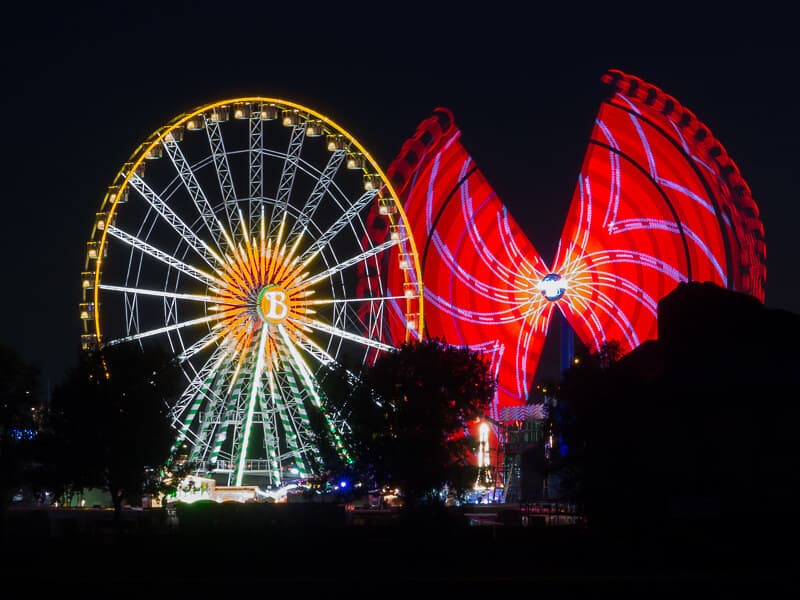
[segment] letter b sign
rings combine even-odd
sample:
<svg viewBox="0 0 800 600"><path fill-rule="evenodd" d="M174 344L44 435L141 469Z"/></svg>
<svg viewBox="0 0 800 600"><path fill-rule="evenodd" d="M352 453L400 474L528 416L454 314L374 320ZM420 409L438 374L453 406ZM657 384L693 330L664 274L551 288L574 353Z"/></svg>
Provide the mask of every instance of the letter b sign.
<svg viewBox="0 0 800 600"><path fill-rule="evenodd" d="M285 290L277 286L268 286L262 290L259 295L258 310L262 319L271 323L278 323L284 320L288 316L289 312L288 296Z"/></svg>

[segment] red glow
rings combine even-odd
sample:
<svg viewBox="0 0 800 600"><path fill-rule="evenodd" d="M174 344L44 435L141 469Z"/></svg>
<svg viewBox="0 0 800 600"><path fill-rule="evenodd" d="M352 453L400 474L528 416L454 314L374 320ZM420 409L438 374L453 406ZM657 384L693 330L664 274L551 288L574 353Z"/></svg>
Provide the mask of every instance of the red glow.
<svg viewBox="0 0 800 600"><path fill-rule="evenodd" d="M555 259L546 264L513 219L461 143L461 135L448 109L437 109L405 145L387 172L404 204L422 262L427 335L485 352L498 379L498 393L489 416L499 418L499 408L526 402L553 310L560 310L584 343L595 349L603 342L617 339L625 352L656 336L656 302L684 280L708 281L764 299L765 251L761 221L747 185L721 145L692 113L655 87L615 70L602 77L611 92L600 107ZM390 317L387 339L402 340L405 328L401 309ZM402 289L403 275L389 268L388 289L394 293Z"/></svg>

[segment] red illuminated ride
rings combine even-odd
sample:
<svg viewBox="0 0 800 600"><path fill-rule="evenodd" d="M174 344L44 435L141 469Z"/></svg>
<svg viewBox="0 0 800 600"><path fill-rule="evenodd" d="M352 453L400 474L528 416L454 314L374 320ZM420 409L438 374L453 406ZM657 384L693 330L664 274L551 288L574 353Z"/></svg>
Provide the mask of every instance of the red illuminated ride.
<svg viewBox="0 0 800 600"><path fill-rule="evenodd" d="M692 113L656 87L619 71L610 71L602 77L610 93L599 110L555 258L546 263L510 215L461 142L461 133L448 109L437 109L405 144L386 173L403 202L420 255L424 286L425 334L485 352L499 383L490 417L502 418L502 408L526 403L553 311L560 311L583 343L594 350L611 339L620 342L623 353L656 336L657 302L683 281L708 281L764 299L766 249L762 222L748 187L723 147ZM391 337L401 341L407 329L402 308L398 303L390 319ZM387 296L401 293L405 282L396 271L388 271Z"/></svg>

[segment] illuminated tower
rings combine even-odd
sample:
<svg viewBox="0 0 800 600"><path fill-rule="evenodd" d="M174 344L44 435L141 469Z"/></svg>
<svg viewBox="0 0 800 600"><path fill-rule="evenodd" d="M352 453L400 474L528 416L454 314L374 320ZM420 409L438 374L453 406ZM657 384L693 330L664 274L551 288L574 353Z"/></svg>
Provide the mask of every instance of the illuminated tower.
<svg viewBox="0 0 800 600"><path fill-rule="evenodd" d="M489 425L483 421L479 427L478 465L478 472L474 488L477 491L493 489L494 485L494 478L492 470L489 443Z"/></svg>

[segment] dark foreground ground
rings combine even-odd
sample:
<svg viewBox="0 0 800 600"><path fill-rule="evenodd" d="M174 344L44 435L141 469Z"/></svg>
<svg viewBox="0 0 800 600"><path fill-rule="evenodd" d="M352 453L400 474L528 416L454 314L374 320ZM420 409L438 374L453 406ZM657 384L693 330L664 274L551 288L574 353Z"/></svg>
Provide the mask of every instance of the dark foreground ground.
<svg viewBox="0 0 800 600"><path fill-rule="evenodd" d="M123 528L115 529L110 511L13 511L6 514L0 563L0 584L4 590L26 590L35 597L46 591L79 591L82 598L112 595L158 598L167 593L180 593L203 598L222 591L262 595L289 591L296 597L341 597L367 591L371 598L428 597L428 592L509 591L527 596L545 591L572 592L632 592L636 597L648 598L678 592L724 593L726 597L780 598L799 590L797 539L782 539L780 527L769 531L762 526L675 527L658 533L598 532L583 526L521 525L512 518L496 521L494 525L469 525L461 513L422 513L409 517L394 513L355 519L338 507L312 507L270 506L260 510L238 507L212 508L181 512L173 519L162 510L126 512Z"/></svg>

